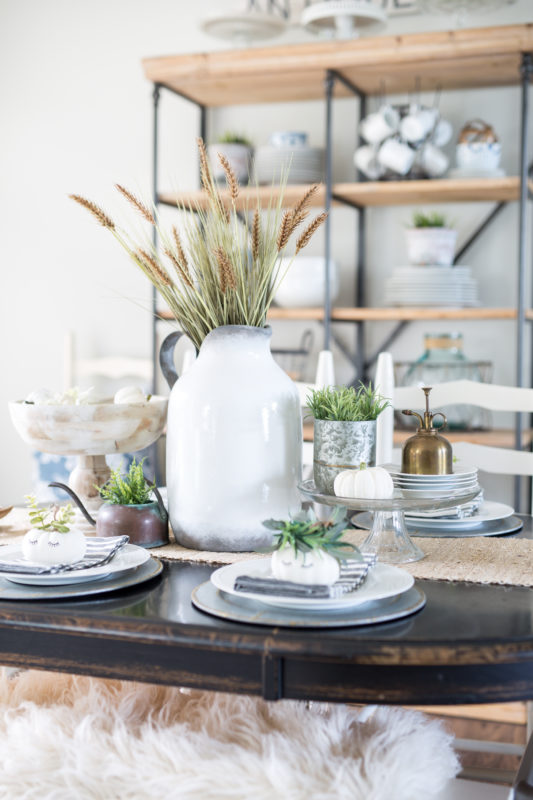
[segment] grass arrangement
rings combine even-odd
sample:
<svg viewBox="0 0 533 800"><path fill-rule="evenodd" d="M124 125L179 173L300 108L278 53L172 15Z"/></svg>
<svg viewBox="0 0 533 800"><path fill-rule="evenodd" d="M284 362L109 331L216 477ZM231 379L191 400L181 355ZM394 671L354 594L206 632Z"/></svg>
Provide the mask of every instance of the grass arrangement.
<svg viewBox="0 0 533 800"><path fill-rule="evenodd" d="M139 505L153 502L151 494L155 484L149 484L144 475L143 468L144 458L138 464L134 458L127 474L123 476L119 468L112 470L110 479L101 487L97 487L101 497L109 503L120 505Z"/></svg>
<svg viewBox="0 0 533 800"><path fill-rule="evenodd" d="M437 212L432 212L427 214L423 212L418 211L413 214L413 219L411 227L416 228L447 228L451 227L451 223L445 215Z"/></svg>
<svg viewBox="0 0 533 800"><path fill-rule="evenodd" d="M116 184L117 190L157 232L163 255L155 250L148 235L142 243L135 242L126 231L119 229L105 211L91 201L78 195L70 195L71 199L86 208L101 225L110 231L136 264L146 275L167 303L179 325L198 349L209 332L222 325L240 325L264 327L267 313L276 291L291 263L281 266L290 242L295 235L293 257L303 249L326 218L326 213L319 214L304 229L300 227L309 214L309 204L319 185L310 187L291 208L283 211L283 191L279 192L279 202L270 205L263 217L258 199L252 214L249 208L245 208L246 225L238 216L239 185L227 159L219 153L220 162L225 172L230 205L224 203L210 169L204 141L199 139L201 178L208 200L208 210L197 207L195 214L185 214L181 232L175 225L170 231L162 229L158 223L157 214L124 187Z"/></svg>
<svg viewBox="0 0 533 800"><path fill-rule="evenodd" d="M75 517L75 511L70 503L63 506L53 505L47 508L39 508L35 495L26 495L25 497L29 510L30 523L33 528L44 531L53 532L68 533Z"/></svg>
<svg viewBox="0 0 533 800"><path fill-rule="evenodd" d="M253 147L252 143L247 137L242 134L231 131L225 131L221 136L216 139L216 144L239 144L251 148Z"/></svg>
<svg viewBox="0 0 533 800"><path fill-rule="evenodd" d="M367 387L360 382L359 388L347 387L326 387L322 389L313 390L306 399L306 403L314 418L320 420L343 421L364 421L375 420L384 409L389 406L389 401L386 400L374 390L371 383Z"/></svg>
<svg viewBox="0 0 533 800"><path fill-rule="evenodd" d="M356 546L341 539L342 535L348 526L348 522L341 511L337 508L330 521L326 522L320 522L311 511L307 518L294 518L286 521L276 520L267 520L263 522L264 526L273 531L274 541L273 546L260 552L272 552L288 545L293 549L295 553L322 550L341 561L350 559L361 561L362 555Z"/></svg>

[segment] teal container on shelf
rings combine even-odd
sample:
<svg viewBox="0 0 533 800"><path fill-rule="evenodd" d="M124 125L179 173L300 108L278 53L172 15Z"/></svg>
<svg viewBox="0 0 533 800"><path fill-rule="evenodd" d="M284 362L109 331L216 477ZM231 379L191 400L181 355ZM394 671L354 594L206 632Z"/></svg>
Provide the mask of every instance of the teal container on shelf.
<svg viewBox="0 0 533 800"><path fill-rule="evenodd" d="M459 333L441 333L437 334L424 334L424 354L414 362L397 364L397 384L403 386L434 386L441 383L465 379L475 381L490 382L492 374L492 363L487 361L471 361L463 353L463 335ZM445 407L449 430L485 429L491 426L490 412L467 404L453 404Z"/></svg>

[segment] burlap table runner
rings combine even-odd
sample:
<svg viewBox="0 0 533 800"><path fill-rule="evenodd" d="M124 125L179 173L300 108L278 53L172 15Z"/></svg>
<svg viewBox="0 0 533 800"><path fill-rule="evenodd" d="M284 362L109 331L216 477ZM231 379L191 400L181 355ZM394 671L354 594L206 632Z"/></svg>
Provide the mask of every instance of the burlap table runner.
<svg viewBox="0 0 533 800"><path fill-rule="evenodd" d="M533 540L508 537L485 537L458 539L417 538L416 542L426 555L421 561L401 566L416 578L533 587ZM220 565L257 558L257 553L236 553L199 551L187 549L176 543L150 550L153 555L163 559ZM15 509L0 522L0 545L12 542L25 533L29 527L27 512L23 509ZM366 531L352 530L344 538L358 545L368 536Z"/></svg>

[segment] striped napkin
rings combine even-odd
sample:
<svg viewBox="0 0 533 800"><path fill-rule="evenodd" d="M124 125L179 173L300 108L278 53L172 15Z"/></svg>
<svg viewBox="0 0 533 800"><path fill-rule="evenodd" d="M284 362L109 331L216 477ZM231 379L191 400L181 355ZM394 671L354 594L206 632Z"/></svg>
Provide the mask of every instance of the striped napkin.
<svg viewBox="0 0 533 800"><path fill-rule="evenodd" d="M440 509L431 509L411 511L405 511L406 520L408 521L410 517L434 519L463 519L475 515L484 501L484 495L482 489L473 500L459 505L452 508Z"/></svg>
<svg viewBox="0 0 533 800"><path fill-rule="evenodd" d="M333 585L303 584L256 576L241 575L236 578L234 584L234 590L238 592L245 592L283 597L302 598L338 598L356 589L364 582L370 569L376 562L376 554L363 554L363 562L354 561L342 562L339 579Z"/></svg>
<svg viewBox="0 0 533 800"><path fill-rule="evenodd" d="M7 560L0 560L0 572L38 575L55 574L101 566L109 563L119 550L123 548L129 541L129 537L125 535L116 537L87 537L86 553L83 558L78 561L66 564L42 565L25 560L21 554Z"/></svg>

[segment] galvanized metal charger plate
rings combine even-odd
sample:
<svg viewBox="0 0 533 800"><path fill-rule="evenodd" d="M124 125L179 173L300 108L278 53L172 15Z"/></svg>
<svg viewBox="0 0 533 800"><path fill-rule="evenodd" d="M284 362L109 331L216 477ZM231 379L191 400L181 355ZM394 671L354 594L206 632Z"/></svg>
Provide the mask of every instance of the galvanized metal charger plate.
<svg viewBox="0 0 533 800"><path fill-rule="evenodd" d="M0 579L0 601L7 600L42 600L69 599L77 597L84 597L106 593L138 585L160 574L163 568L162 562L152 557L142 565L128 573L122 573L115 577L110 577L83 583L51 586L40 586L16 584L6 579Z"/></svg>
<svg viewBox="0 0 533 800"><path fill-rule="evenodd" d="M393 621L415 613L423 608L426 602L425 594L415 586L399 596L369 603L344 611L310 611L306 612L269 606L257 602L234 597L216 589L211 582L207 581L194 589L191 594L192 603L198 609L210 615L237 622L255 625L301 628L325 628L362 626Z"/></svg>
<svg viewBox="0 0 533 800"><path fill-rule="evenodd" d="M469 538L485 536L498 536L518 532L523 526L523 521L514 514L504 519L484 522L474 527L457 529L446 527L446 520L442 520L442 528L425 528L419 525L411 524L406 519L406 525L409 535L413 537L436 538ZM350 518L355 527L365 530L372 530L373 515L369 512L355 514Z"/></svg>

